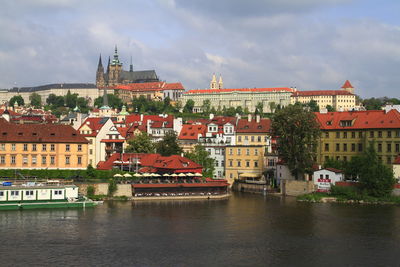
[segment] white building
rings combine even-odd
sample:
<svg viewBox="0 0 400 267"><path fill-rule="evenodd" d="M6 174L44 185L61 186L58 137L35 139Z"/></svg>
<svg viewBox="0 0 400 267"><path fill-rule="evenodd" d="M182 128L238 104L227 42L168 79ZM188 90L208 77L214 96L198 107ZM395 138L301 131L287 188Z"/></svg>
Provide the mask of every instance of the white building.
<svg viewBox="0 0 400 267"><path fill-rule="evenodd" d="M324 168L313 172L313 181L316 186L317 191L329 191L331 186L331 185L335 185L336 182L345 180L344 179L344 175L342 171L337 169L331 168Z"/></svg>

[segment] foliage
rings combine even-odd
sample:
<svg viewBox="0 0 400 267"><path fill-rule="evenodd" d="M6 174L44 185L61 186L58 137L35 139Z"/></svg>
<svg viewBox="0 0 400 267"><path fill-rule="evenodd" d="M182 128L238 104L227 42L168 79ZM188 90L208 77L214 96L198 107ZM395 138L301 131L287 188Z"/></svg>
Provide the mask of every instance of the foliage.
<svg viewBox="0 0 400 267"><path fill-rule="evenodd" d="M308 107L309 107L310 111L315 112L319 112L319 106L317 102L318 101L312 100L305 105Z"/></svg>
<svg viewBox="0 0 400 267"><path fill-rule="evenodd" d="M368 147L366 151L361 157L360 163L363 165L360 168L360 175L359 180L362 191L363 190L369 195L375 197L380 197L389 195L391 192L395 183L393 172L390 168L386 166L379 160L376 152L374 147L374 143L371 143Z"/></svg>
<svg viewBox="0 0 400 267"><path fill-rule="evenodd" d="M274 113L277 107L276 103L272 101L273 102L269 102L269 106L271 114L272 113Z"/></svg>
<svg viewBox="0 0 400 267"><path fill-rule="evenodd" d="M224 112L223 110L223 115L226 116L235 116L236 112L236 109L233 107L229 107L227 110L226 108Z"/></svg>
<svg viewBox="0 0 400 267"><path fill-rule="evenodd" d="M117 189L117 185L116 180L112 179L110 179L108 185L108 196L113 196L113 195L116 191Z"/></svg>
<svg viewBox="0 0 400 267"><path fill-rule="evenodd" d="M87 196L90 198L94 196L95 189L94 186L91 185L87 187Z"/></svg>
<svg viewBox="0 0 400 267"><path fill-rule="evenodd" d="M134 98L130 107L134 112L141 113L159 114L164 113L171 113L178 112L180 108L172 105L169 97L166 97L163 101L159 101L148 99L143 96L138 97L140 98ZM180 103L178 106L181 105Z"/></svg>
<svg viewBox="0 0 400 267"><path fill-rule="evenodd" d="M315 114L304 109L301 105L295 104L276 111L272 118L272 126L271 124L272 135L277 137L278 145L278 152L280 156L287 165L294 176L298 179L306 172L310 172L316 156L317 141L320 135L319 125L316 120Z"/></svg>
<svg viewBox="0 0 400 267"><path fill-rule="evenodd" d="M29 97L31 106L35 107L36 108L40 108L41 106L41 96L37 93L33 92L35 93L32 93Z"/></svg>
<svg viewBox="0 0 400 267"><path fill-rule="evenodd" d="M121 99L116 95L112 94L107 94L108 104L111 108L116 108L121 109L123 104ZM96 97L94 104L95 106L99 107L103 106L103 97L101 96L97 98Z"/></svg>
<svg viewBox="0 0 400 267"><path fill-rule="evenodd" d="M362 103L364 107L368 110L381 110L382 107L387 104L399 105L400 103L400 99L394 98L390 98L386 97L376 98L372 97L372 98L362 100Z"/></svg>
<svg viewBox="0 0 400 267"><path fill-rule="evenodd" d="M330 105L327 105L326 108L328 112L335 112L335 108Z"/></svg>
<svg viewBox="0 0 400 267"><path fill-rule="evenodd" d="M256 106L255 112L256 116L258 114L263 114L263 107L264 109L263 104L262 102L258 102Z"/></svg>
<svg viewBox="0 0 400 267"><path fill-rule="evenodd" d="M62 96L57 96L54 94L50 94L46 100L46 103L54 108L60 107L64 106L64 97Z"/></svg>
<svg viewBox="0 0 400 267"><path fill-rule="evenodd" d="M183 109L183 112L186 113L191 113L193 112L194 104L195 104L193 100L191 99L187 100L187 101Z"/></svg>
<svg viewBox="0 0 400 267"><path fill-rule="evenodd" d="M155 149L155 147L147 133L141 133L128 141L128 146L125 151L129 153L154 153Z"/></svg>
<svg viewBox="0 0 400 267"><path fill-rule="evenodd" d="M18 106L23 106L24 104L24 99L21 97L23 96L17 95L15 96L14 96L10 99L9 104L9 106L14 106L15 102L17 102Z"/></svg>
<svg viewBox="0 0 400 267"><path fill-rule="evenodd" d="M95 170L91 164L89 164L86 169L86 176L92 178L96 177L95 176Z"/></svg>
<svg viewBox="0 0 400 267"><path fill-rule="evenodd" d="M171 131L166 133L163 139L157 143L156 144L156 151L163 156L178 155L182 153L182 148L178 145L177 140L177 136L175 132Z"/></svg>
<svg viewBox="0 0 400 267"><path fill-rule="evenodd" d="M211 110L211 101L209 99L205 99L207 100L204 100L202 106L202 110L203 114L207 115L210 114Z"/></svg>
<svg viewBox="0 0 400 267"><path fill-rule="evenodd" d="M203 176L206 177L213 177L213 173L215 168L214 161L214 159L210 157L209 153L206 151L204 147L200 145L196 145L193 152L185 153L185 157L192 160L198 164L202 165L203 169Z"/></svg>
<svg viewBox="0 0 400 267"><path fill-rule="evenodd" d="M298 196L297 199L298 200L302 201L317 202L322 201L320 200L324 197L328 197L329 195L327 193L313 192L315 193L306 194Z"/></svg>

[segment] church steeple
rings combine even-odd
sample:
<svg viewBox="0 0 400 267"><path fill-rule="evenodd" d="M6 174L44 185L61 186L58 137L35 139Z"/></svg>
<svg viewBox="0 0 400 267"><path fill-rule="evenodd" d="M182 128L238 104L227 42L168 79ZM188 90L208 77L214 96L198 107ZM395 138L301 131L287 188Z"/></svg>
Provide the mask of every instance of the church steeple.
<svg viewBox="0 0 400 267"><path fill-rule="evenodd" d="M220 75L218 85L218 89L223 89L223 82L221 74Z"/></svg>
<svg viewBox="0 0 400 267"><path fill-rule="evenodd" d="M110 64L114 66L117 65L122 65L122 63L120 63L118 54L117 45L115 45L115 52L113 57L112 64Z"/></svg>
<svg viewBox="0 0 400 267"><path fill-rule="evenodd" d="M215 89L219 88L217 86L217 82L215 73L213 73L212 79L210 83L210 89Z"/></svg>
<svg viewBox="0 0 400 267"><path fill-rule="evenodd" d="M98 66L96 74L96 86L99 87L104 87L105 85L104 72L104 68L102 64L102 60L101 55L100 53L99 59Z"/></svg>
<svg viewBox="0 0 400 267"><path fill-rule="evenodd" d="M104 72L103 64L102 66L102 62L101 53L99 57L98 67L98 71L102 69Z"/></svg>
<svg viewBox="0 0 400 267"><path fill-rule="evenodd" d="M130 70L128 71L133 72L133 66L132 59L132 55L130 58Z"/></svg>

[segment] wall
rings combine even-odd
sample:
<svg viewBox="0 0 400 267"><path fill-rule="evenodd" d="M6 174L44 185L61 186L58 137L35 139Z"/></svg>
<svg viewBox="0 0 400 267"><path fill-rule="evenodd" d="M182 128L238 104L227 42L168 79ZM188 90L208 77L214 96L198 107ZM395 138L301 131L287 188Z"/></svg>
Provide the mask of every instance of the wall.
<svg viewBox="0 0 400 267"><path fill-rule="evenodd" d="M311 181L307 181L287 180L281 180L281 191L282 195L291 196L297 196L310 193L315 191L313 182Z"/></svg>
<svg viewBox="0 0 400 267"><path fill-rule="evenodd" d="M97 195L107 195L108 193L108 183L98 183L88 184L84 183L82 184L76 184L79 188L79 193L85 195L87 195L87 187L92 185L95 189L94 194ZM115 193L114 192L114 196L121 196L132 197L132 186L129 184L117 184L117 189Z"/></svg>

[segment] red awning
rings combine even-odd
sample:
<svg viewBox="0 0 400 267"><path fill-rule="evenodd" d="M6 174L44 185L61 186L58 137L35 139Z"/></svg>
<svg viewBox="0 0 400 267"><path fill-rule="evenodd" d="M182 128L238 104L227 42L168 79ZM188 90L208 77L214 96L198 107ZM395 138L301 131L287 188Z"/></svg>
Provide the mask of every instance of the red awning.
<svg viewBox="0 0 400 267"><path fill-rule="evenodd" d="M101 142L108 143L122 143L126 140L116 139L102 139Z"/></svg>

